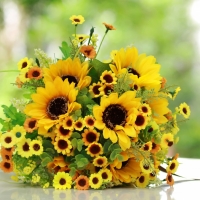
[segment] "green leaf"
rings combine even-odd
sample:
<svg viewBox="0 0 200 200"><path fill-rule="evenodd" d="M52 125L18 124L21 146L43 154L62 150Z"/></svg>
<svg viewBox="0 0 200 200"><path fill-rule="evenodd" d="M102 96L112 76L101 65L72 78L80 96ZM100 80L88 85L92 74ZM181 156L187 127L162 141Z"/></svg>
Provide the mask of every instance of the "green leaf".
<svg viewBox="0 0 200 200"><path fill-rule="evenodd" d="M71 136L71 138L77 138L77 139L81 138L81 137L80 133L76 132L73 132Z"/></svg>
<svg viewBox="0 0 200 200"><path fill-rule="evenodd" d="M71 167L70 170L69 174L72 178L74 176L76 172L76 168L75 167Z"/></svg>
<svg viewBox="0 0 200 200"><path fill-rule="evenodd" d="M113 151L112 152L110 155L110 158L112 161L116 159L120 154L122 151L121 149L116 149Z"/></svg>
<svg viewBox="0 0 200 200"><path fill-rule="evenodd" d="M40 155L40 157L42 160L48 157L50 157L48 153L44 152Z"/></svg>
<svg viewBox="0 0 200 200"><path fill-rule="evenodd" d="M49 157L47 157L43 159L41 163L43 167L47 166L48 163L52 161L53 160Z"/></svg>
<svg viewBox="0 0 200 200"><path fill-rule="evenodd" d="M49 148L54 149L54 147L50 140L46 140L48 139L44 140L46 139L43 140L43 145L44 149L45 149Z"/></svg>
<svg viewBox="0 0 200 200"><path fill-rule="evenodd" d="M75 148L77 147L77 139L75 138L74 137L71 141L72 146Z"/></svg>
<svg viewBox="0 0 200 200"><path fill-rule="evenodd" d="M107 140L104 144L103 149L104 153L107 153L110 146L110 145L114 144L109 140Z"/></svg>
<svg viewBox="0 0 200 200"><path fill-rule="evenodd" d="M70 57L70 55L71 49L67 43L68 42L63 41L62 44L61 48L60 46L59 48L63 54L63 59L66 59Z"/></svg>
<svg viewBox="0 0 200 200"><path fill-rule="evenodd" d="M124 157L120 154L118 154L116 158L120 161L118 162L123 162L124 161Z"/></svg>
<svg viewBox="0 0 200 200"><path fill-rule="evenodd" d="M113 143L109 146L108 151L112 151L111 152L116 149L120 149L120 148L119 144Z"/></svg>
<svg viewBox="0 0 200 200"><path fill-rule="evenodd" d="M82 149L83 144L84 144L82 140L80 139L79 138L77 145L78 152L79 151L83 150Z"/></svg>

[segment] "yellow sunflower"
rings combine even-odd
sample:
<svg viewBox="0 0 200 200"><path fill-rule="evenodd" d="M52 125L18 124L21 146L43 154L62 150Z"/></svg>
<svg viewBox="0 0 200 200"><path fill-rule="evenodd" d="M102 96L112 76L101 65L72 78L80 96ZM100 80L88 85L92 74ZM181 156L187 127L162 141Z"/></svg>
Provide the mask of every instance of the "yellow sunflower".
<svg viewBox="0 0 200 200"><path fill-rule="evenodd" d="M32 62L26 57L22 59L18 62L17 66L18 64L18 69L21 70L28 69L30 66L31 68Z"/></svg>
<svg viewBox="0 0 200 200"><path fill-rule="evenodd" d="M190 114L191 113L190 108L186 103L181 103L183 104L180 104L179 108L176 110L181 114L182 114L184 118L189 118Z"/></svg>
<svg viewBox="0 0 200 200"><path fill-rule="evenodd" d="M67 173L63 172L59 172L54 176L53 183L53 187L56 189L70 189L72 184L72 180L71 176Z"/></svg>
<svg viewBox="0 0 200 200"><path fill-rule="evenodd" d="M102 97L101 99L100 106L97 105L93 107L93 113L96 120L95 125L99 130L103 130L103 137L106 139L110 138L109 139L114 143L118 142L122 149L125 150L129 148L130 148L131 144L130 138L128 137L134 137L136 136L136 132L134 128L132 125L136 119L137 114L138 112L137 110L140 105L140 99L135 97L136 93L137 92L131 91L129 91L122 94L119 98L117 93L113 93L111 94L107 97Z"/></svg>
<svg viewBox="0 0 200 200"><path fill-rule="evenodd" d="M83 16L81 15L73 15L69 18L72 22L72 24L79 25L77 24L82 24L85 20Z"/></svg>
<svg viewBox="0 0 200 200"><path fill-rule="evenodd" d="M2 134L0 138L0 142L3 147L7 148L11 148L16 144L17 140L17 139L13 134L12 132L7 132L3 134Z"/></svg>
<svg viewBox="0 0 200 200"><path fill-rule="evenodd" d="M53 81L58 75L63 81L66 79L71 83L73 82L75 85L76 86L81 89L81 88L86 87L90 84L91 80L91 77L87 75L89 71L88 66L89 68L89 66L88 62L81 63L78 57L73 60L70 58L66 59L68 60L60 60L56 63L51 65L50 68L46 68L42 71L44 71L44 80L45 84L47 81Z"/></svg>
<svg viewBox="0 0 200 200"><path fill-rule="evenodd" d="M151 56L147 56L144 54L138 54L138 50L134 47L129 47L126 49L123 48L118 51L114 57L113 62L115 64L110 64L110 67L115 74L123 73L121 72L123 71L125 67L131 75L131 77L134 86L134 82L136 82L139 87L144 87L147 89L154 89L157 91L159 90L161 86L161 82L162 78L159 73L160 68L160 64L156 64L156 60L155 57Z"/></svg>
<svg viewBox="0 0 200 200"><path fill-rule="evenodd" d="M130 153L122 152L121 154L123 157L123 162L118 161L118 159L114 160L114 162L110 164L110 170L112 174L114 182L119 180L120 182L129 183L131 182L139 176L141 171L140 162L141 161L137 161L133 155L130 155Z"/></svg>
<svg viewBox="0 0 200 200"><path fill-rule="evenodd" d="M28 104L25 109L24 111L26 115L30 116L33 118L37 119L38 121L39 126L44 126L46 130L50 128L57 123L66 116L73 111L81 108L81 105L75 102L77 94L78 94L78 90L75 89L74 84L69 84L68 80L62 81L61 77L57 77L53 82L46 82L45 87L46 88L41 87L37 88L37 93L32 95L32 97L33 103Z"/></svg>

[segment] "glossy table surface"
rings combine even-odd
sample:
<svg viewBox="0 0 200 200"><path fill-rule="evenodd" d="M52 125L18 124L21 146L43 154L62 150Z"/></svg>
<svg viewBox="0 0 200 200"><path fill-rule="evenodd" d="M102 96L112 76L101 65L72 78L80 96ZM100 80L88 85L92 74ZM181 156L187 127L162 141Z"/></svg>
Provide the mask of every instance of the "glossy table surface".
<svg viewBox="0 0 200 200"><path fill-rule="evenodd" d="M199 200L200 198L200 159L194 159L180 158L179 161L181 163L177 172L176 173L186 178L174 177L175 183L173 187L171 187L165 184L155 188L147 188L143 189L133 188L117 188L102 190L92 190L82 191L71 189L73 190L55 190L51 188L49 189L44 189L37 187L32 187L23 185L25 184L14 183L10 181L10 175L0 172L0 200L124 200L186 200L190 199L193 200ZM194 179L199 179L199 180L192 180Z"/></svg>

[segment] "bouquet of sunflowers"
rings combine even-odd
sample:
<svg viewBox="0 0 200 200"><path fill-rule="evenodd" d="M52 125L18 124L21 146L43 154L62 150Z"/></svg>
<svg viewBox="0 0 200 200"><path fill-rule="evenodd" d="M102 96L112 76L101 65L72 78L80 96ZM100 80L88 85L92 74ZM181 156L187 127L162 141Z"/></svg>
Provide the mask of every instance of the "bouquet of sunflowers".
<svg viewBox="0 0 200 200"><path fill-rule="evenodd" d="M172 186L174 182L173 175L178 167L178 153L172 157L167 157L169 148L179 141L176 133L180 130L177 125L178 117L188 118L191 110L187 104L183 103L172 111L168 107L170 99L174 100L181 88L168 86L165 78L159 74L160 65L156 63L155 57L139 54L137 48L133 46L112 51L110 55L110 60L103 62L97 59L98 52L105 37L108 32L115 29L112 25L104 23L105 33L99 45L97 45L98 35L94 33L96 29L92 27L88 35L77 34L77 27L85 21L81 15L73 15L70 19L75 27L75 33L68 43L64 41L60 47L63 57L59 59L51 59L41 49L36 49L34 58L23 58L18 63L18 74L15 85L23 92L23 99L11 99L10 106L2 105L5 119L0 119L2 127L0 135L1 153L0 169L6 172L14 172L13 180L33 185L38 185L44 188L53 187L57 189L65 189L74 188L80 190L109 188L116 186L125 186L129 185L141 188L158 185L165 181ZM166 180L159 180L159 171L166 172Z"/></svg>

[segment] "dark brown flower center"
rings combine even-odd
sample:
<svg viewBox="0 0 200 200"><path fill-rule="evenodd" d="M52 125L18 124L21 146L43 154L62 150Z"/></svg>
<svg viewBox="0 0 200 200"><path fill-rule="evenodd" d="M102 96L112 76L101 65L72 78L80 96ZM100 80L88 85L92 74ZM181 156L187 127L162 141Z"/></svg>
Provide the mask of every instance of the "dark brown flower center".
<svg viewBox="0 0 200 200"><path fill-rule="evenodd" d="M151 126L148 130L149 134L150 133L154 130L153 129Z"/></svg>
<svg viewBox="0 0 200 200"><path fill-rule="evenodd" d="M113 81L113 77L111 75L107 74L103 76L103 78L106 82L107 83L112 83Z"/></svg>
<svg viewBox="0 0 200 200"><path fill-rule="evenodd" d="M69 119L66 121L66 125L69 127L71 127L73 123L71 119Z"/></svg>
<svg viewBox="0 0 200 200"><path fill-rule="evenodd" d="M6 169L10 169L11 165L9 162L5 162L4 165L4 166Z"/></svg>
<svg viewBox="0 0 200 200"><path fill-rule="evenodd" d="M104 92L106 95L110 95L108 94L113 91L113 86L111 85L106 85L106 87L104 88Z"/></svg>
<svg viewBox="0 0 200 200"><path fill-rule="evenodd" d="M6 137L4 141L9 144L10 143L12 142L12 138L10 137Z"/></svg>
<svg viewBox="0 0 200 200"><path fill-rule="evenodd" d="M169 182L172 182L173 178L172 179L172 175L168 175L168 177L167 178Z"/></svg>
<svg viewBox="0 0 200 200"><path fill-rule="evenodd" d="M99 95L100 94L99 87L100 89L100 85L97 85L93 87L93 92L95 95Z"/></svg>
<svg viewBox="0 0 200 200"><path fill-rule="evenodd" d="M31 128L35 128L36 122L36 120L31 120L33 121L30 121L28 125L29 127L29 128L33 129Z"/></svg>
<svg viewBox="0 0 200 200"><path fill-rule="evenodd" d="M176 166L175 163L172 163L170 166L170 170L173 170L175 167Z"/></svg>
<svg viewBox="0 0 200 200"><path fill-rule="evenodd" d="M69 75L65 75L61 77L63 81L66 79L68 79L68 81L71 85L72 82L76 84L74 85L77 86L78 82L78 81L77 77Z"/></svg>
<svg viewBox="0 0 200 200"><path fill-rule="evenodd" d="M92 180L93 184L97 184L99 181L97 177L94 177Z"/></svg>
<svg viewBox="0 0 200 200"><path fill-rule="evenodd" d="M80 19L76 18L74 18L75 23L76 22L80 22Z"/></svg>
<svg viewBox="0 0 200 200"><path fill-rule="evenodd" d="M31 150L29 149L29 145L26 141L25 143L22 147L23 151L26 151L24 152Z"/></svg>
<svg viewBox="0 0 200 200"><path fill-rule="evenodd" d="M94 120L92 118L88 118L90 119L87 119L87 124L91 126L95 125L94 124Z"/></svg>
<svg viewBox="0 0 200 200"><path fill-rule="evenodd" d="M146 151L150 150L149 149L149 145L145 144L143 149Z"/></svg>
<svg viewBox="0 0 200 200"><path fill-rule="evenodd" d="M131 68L129 68L129 73L131 73L135 75L137 75L138 79L140 76L140 75L135 69Z"/></svg>
<svg viewBox="0 0 200 200"><path fill-rule="evenodd" d="M119 125L124 126L126 122L127 112L124 107L118 104L112 104L107 107L106 108L103 113L103 121L106 125L106 127L112 130L114 129L116 125Z"/></svg>
<svg viewBox="0 0 200 200"><path fill-rule="evenodd" d="M47 113L51 119L56 120L54 119L58 119L58 116L63 114L67 113L68 109L67 103L67 99L64 97L55 97L57 98L53 98L49 103L47 107Z"/></svg>
<svg viewBox="0 0 200 200"><path fill-rule="evenodd" d="M39 151L40 149L40 145L39 144L35 144L34 143L33 148L35 151Z"/></svg>
<svg viewBox="0 0 200 200"><path fill-rule="evenodd" d="M93 143L89 149L89 151L93 154L98 154L101 150L102 149L98 146L100 145L94 144Z"/></svg>
<svg viewBox="0 0 200 200"><path fill-rule="evenodd" d="M183 108L183 113L187 114L187 109L185 108Z"/></svg>
<svg viewBox="0 0 200 200"><path fill-rule="evenodd" d="M70 132L70 130L68 129L64 129L63 126L60 126L59 130L61 134L61 135L65 136L69 134Z"/></svg>
<svg viewBox="0 0 200 200"><path fill-rule="evenodd" d="M173 141L168 141L168 145L169 147L173 145Z"/></svg>
<svg viewBox="0 0 200 200"><path fill-rule="evenodd" d="M145 120L144 116L140 115L138 115L136 119L135 124L138 126L142 126L144 124Z"/></svg>
<svg viewBox="0 0 200 200"><path fill-rule="evenodd" d="M32 75L33 77L37 77L40 76L40 72L35 70L36 71L33 71Z"/></svg>
<svg viewBox="0 0 200 200"><path fill-rule="evenodd" d="M139 179L139 182L142 183L145 181L144 175L143 177L142 175Z"/></svg>
<svg viewBox="0 0 200 200"><path fill-rule="evenodd" d="M69 146L68 145L67 141L60 139L58 142L58 147L61 149L65 149Z"/></svg>
<svg viewBox="0 0 200 200"><path fill-rule="evenodd" d="M142 107L142 112L147 113L148 111L147 107L143 106Z"/></svg>
<svg viewBox="0 0 200 200"><path fill-rule="evenodd" d="M28 63L27 65L27 62L23 62L22 65L22 69L26 67L27 67Z"/></svg>
<svg viewBox="0 0 200 200"><path fill-rule="evenodd" d="M82 187L84 187L86 184L86 180L85 179L81 179L78 181L78 185Z"/></svg>
<svg viewBox="0 0 200 200"><path fill-rule="evenodd" d="M66 180L63 178L61 178L59 182L61 186L62 185L65 185L66 184Z"/></svg>
<svg viewBox="0 0 200 200"><path fill-rule="evenodd" d="M86 140L90 143L95 142L97 138L96 134L92 132L88 132L86 136Z"/></svg>
<svg viewBox="0 0 200 200"><path fill-rule="evenodd" d="M104 163L103 159L99 158L97 161L98 166L99 165L102 165Z"/></svg>
<svg viewBox="0 0 200 200"><path fill-rule="evenodd" d="M81 128L83 124L81 122L77 122L76 125L78 128Z"/></svg>
<svg viewBox="0 0 200 200"><path fill-rule="evenodd" d="M105 172L102 173L102 178L105 179L109 178L108 177L108 174Z"/></svg>

